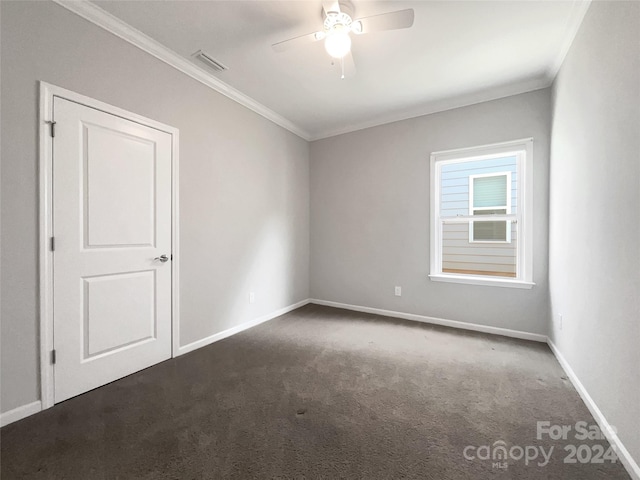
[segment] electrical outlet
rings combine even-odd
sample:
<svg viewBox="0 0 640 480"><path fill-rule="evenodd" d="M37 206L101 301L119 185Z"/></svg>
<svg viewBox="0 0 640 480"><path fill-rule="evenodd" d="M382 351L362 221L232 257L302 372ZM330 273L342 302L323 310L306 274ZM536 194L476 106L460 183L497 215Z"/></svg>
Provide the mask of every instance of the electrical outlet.
<svg viewBox="0 0 640 480"><path fill-rule="evenodd" d="M401 287L399 286L395 286L395 296L400 296L402 295L401 291Z"/></svg>
<svg viewBox="0 0 640 480"><path fill-rule="evenodd" d="M250 292L249 295L249 300L251 304L255 303L255 292Z"/></svg>

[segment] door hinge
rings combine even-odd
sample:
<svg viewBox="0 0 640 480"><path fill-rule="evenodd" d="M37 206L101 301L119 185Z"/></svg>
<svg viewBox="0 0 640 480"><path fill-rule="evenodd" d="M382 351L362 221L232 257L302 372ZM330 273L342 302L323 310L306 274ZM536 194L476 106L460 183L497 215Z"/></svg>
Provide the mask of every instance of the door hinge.
<svg viewBox="0 0 640 480"><path fill-rule="evenodd" d="M51 364L56 364L56 351L54 348L51 352Z"/></svg>
<svg viewBox="0 0 640 480"><path fill-rule="evenodd" d="M55 251L55 237L50 237L50 247L51 251Z"/></svg>
<svg viewBox="0 0 640 480"><path fill-rule="evenodd" d="M48 122L50 126L50 133L51 137L55 137L55 127L56 123L55 121L51 121L49 122Z"/></svg>

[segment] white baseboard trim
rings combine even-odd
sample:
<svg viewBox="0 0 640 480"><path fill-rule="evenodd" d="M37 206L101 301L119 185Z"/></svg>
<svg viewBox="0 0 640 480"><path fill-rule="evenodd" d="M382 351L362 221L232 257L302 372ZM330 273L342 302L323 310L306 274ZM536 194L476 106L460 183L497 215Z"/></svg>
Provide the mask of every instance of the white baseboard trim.
<svg viewBox="0 0 640 480"><path fill-rule="evenodd" d="M631 455L617 435L608 421L564 357L550 338L542 335L519 331L419 315L340 303L316 299L306 299L252 320L184 346L179 348L178 355L182 355L263 323L310 303L403 319L486 333L547 343L565 372L608 440L615 449L619 459L630 475L633 480L640 480L640 467ZM0 414L0 428L41 411L43 403L39 400Z"/></svg>
<svg viewBox="0 0 640 480"><path fill-rule="evenodd" d="M42 404L40 400L27 404L21 406L6 412L0 414L0 426L3 427L9 424L22 419L39 412L42 410Z"/></svg>
<svg viewBox="0 0 640 480"><path fill-rule="evenodd" d="M176 356L179 356L221 340L253 327L282 315L301 307L311 302L308 298L304 300L296 303L257 318L239 325L188 344L179 348Z"/></svg>
<svg viewBox="0 0 640 480"><path fill-rule="evenodd" d="M293 304L232 328L226 330L189 344L179 348L177 356L184 354L215 342L270 320L310 303L309 298L297 303ZM0 428L4 426L42 411L42 402L39 400L0 414Z"/></svg>
<svg viewBox="0 0 640 480"><path fill-rule="evenodd" d="M458 321L420 315L353 305L316 299L311 299L310 303L362 312L410 320L431 324L492 334L546 343L547 341L547 335L538 334L496 327L482 325Z"/></svg>
<svg viewBox="0 0 640 480"><path fill-rule="evenodd" d="M640 480L640 467L623 444L604 415L577 376L570 365L550 338L548 338L547 343L558 361L570 380L596 421L599 427L615 450L621 462L628 472L633 480Z"/></svg>

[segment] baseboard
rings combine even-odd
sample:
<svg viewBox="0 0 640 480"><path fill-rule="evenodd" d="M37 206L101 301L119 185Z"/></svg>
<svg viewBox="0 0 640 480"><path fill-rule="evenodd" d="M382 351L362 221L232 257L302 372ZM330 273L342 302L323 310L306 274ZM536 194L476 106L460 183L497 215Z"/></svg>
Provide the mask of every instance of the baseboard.
<svg viewBox="0 0 640 480"><path fill-rule="evenodd" d="M0 414L0 427L4 427L4 426L27 417L36 413L40 412L42 409L42 405L40 400L27 404L21 406L6 412Z"/></svg>
<svg viewBox="0 0 640 480"><path fill-rule="evenodd" d="M547 336L538 334L496 327L482 325L433 317L407 313L341 303L316 299L311 299L309 303L328 306L350 310L410 320L460 329L475 331L497 335L546 343L547 341Z"/></svg>
<svg viewBox="0 0 640 480"><path fill-rule="evenodd" d="M640 480L640 467L631 455L612 428L608 421L564 357L550 338L542 335L508 329L493 327L406 313L340 303L316 299L306 299L250 321L181 347L178 352L179 356L236 334L287 313L310 303L404 319L468 330L542 342L546 342L608 440L614 447L621 462L628 472L633 480ZM0 414L0 428L41 411L43 403L39 400Z"/></svg>
<svg viewBox="0 0 640 480"><path fill-rule="evenodd" d="M613 430L611 425L594 401L569 364L550 338L548 338L547 343L563 369L596 421L599 427L615 450L621 462L628 472L633 480L640 480L640 467L631 455L617 435Z"/></svg>
<svg viewBox="0 0 640 480"><path fill-rule="evenodd" d="M310 299L306 299L257 318L239 325L188 344L179 348L176 356L182 355L192 351L229 337L243 331L280 316L303 306L309 303Z"/></svg>
<svg viewBox="0 0 640 480"><path fill-rule="evenodd" d="M177 355L181 355L218 341L287 313L305 305L309 303L309 298L294 304L293 304L232 328L226 330L189 344L179 348ZM42 410L42 402L39 400L0 414L0 428L39 412Z"/></svg>

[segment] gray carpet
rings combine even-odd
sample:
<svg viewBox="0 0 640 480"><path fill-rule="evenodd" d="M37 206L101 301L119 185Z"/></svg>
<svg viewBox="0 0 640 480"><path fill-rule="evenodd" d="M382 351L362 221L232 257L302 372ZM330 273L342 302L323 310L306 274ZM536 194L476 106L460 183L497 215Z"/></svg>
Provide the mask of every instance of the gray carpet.
<svg viewBox="0 0 640 480"><path fill-rule="evenodd" d="M220 342L163 363L60 404L1 429L1 479L249 479L253 478L304 479L471 479L500 478L584 480L629 478L620 463L565 464L567 443L608 446L607 442L564 441L536 440L536 420L571 426L580 420L595 423L546 345L426 325L309 304L291 313ZM507 459L507 468L499 468L492 460L464 459L465 446L492 446L501 439L510 447L555 447L547 466L522 460Z"/></svg>

